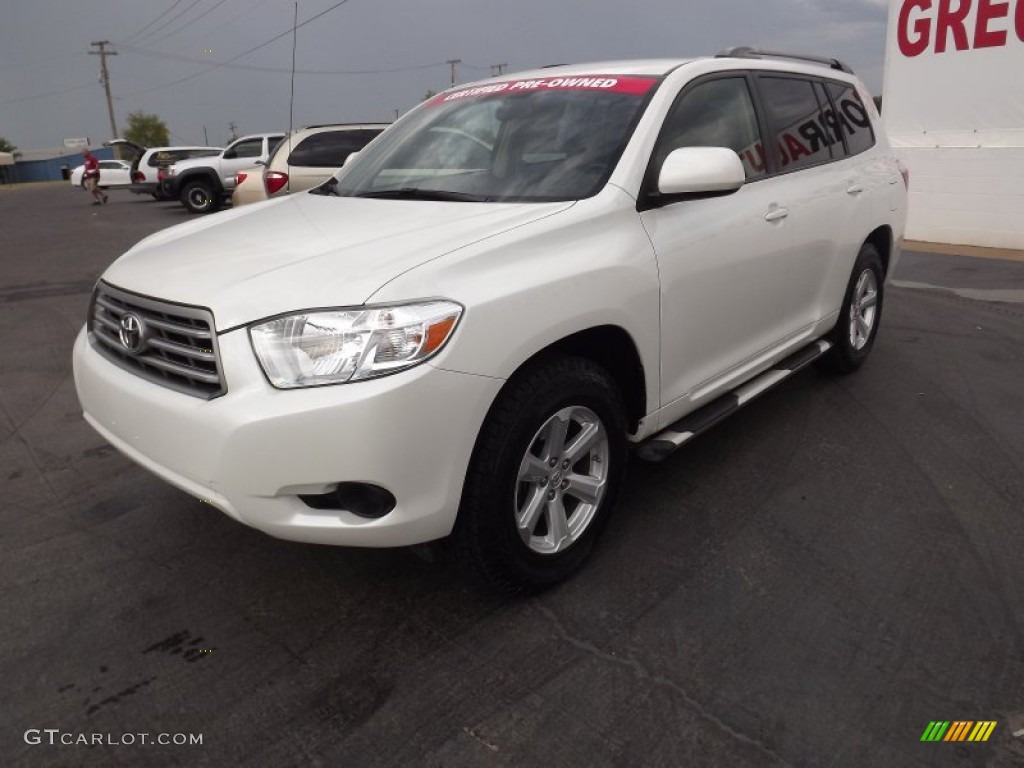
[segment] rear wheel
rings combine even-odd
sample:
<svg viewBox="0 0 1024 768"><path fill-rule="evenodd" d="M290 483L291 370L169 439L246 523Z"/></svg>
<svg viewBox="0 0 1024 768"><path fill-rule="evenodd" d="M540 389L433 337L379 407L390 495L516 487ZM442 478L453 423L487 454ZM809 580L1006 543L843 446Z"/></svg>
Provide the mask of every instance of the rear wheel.
<svg viewBox="0 0 1024 768"><path fill-rule="evenodd" d="M481 429L467 476L453 540L460 558L495 586L510 592L536 591L564 580L582 565L591 552L613 508L625 472L627 427L620 393L606 370L583 358L555 358L533 366L515 376L503 390Z"/></svg>
<svg viewBox="0 0 1024 768"><path fill-rule="evenodd" d="M823 363L836 373L849 373L860 367L872 349L880 323L884 290L884 274L881 258L876 247L870 243L865 243L861 248L850 277L837 324L828 337L833 346L823 358Z"/></svg>
<svg viewBox="0 0 1024 768"><path fill-rule="evenodd" d="M183 188L180 199L182 204L191 212L199 214L212 213L220 207L220 200L219 195L210 183L204 180L189 181Z"/></svg>

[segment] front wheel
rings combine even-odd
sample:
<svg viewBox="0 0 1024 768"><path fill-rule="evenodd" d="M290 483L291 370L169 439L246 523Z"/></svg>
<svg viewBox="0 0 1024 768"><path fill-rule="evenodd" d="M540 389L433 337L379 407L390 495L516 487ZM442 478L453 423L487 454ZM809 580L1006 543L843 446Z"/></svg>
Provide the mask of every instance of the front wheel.
<svg viewBox="0 0 1024 768"><path fill-rule="evenodd" d="M531 592L556 584L575 572L588 557L613 508L625 472L627 428L623 400L613 380L603 368L581 357L552 358L517 374L504 388L482 427L469 469L453 538L458 554L491 584L510 592Z"/></svg>
<svg viewBox="0 0 1024 768"><path fill-rule="evenodd" d="M181 203L192 213L202 214L215 212L220 206L219 196L209 182L199 180L187 183L181 193Z"/></svg>
<svg viewBox="0 0 1024 768"><path fill-rule="evenodd" d="M834 372L843 374L852 372L861 366L873 347L881 317L885 277L879 252L873 244L865 243L861 248L852 271L836 326L828 337L833 346L823 358L823 363Z"/></svg>

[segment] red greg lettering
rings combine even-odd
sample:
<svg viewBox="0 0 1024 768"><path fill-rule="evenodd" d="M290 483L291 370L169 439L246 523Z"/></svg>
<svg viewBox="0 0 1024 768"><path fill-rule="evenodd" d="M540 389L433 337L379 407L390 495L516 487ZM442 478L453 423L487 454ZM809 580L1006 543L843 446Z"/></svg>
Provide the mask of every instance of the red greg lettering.
<svg viewBox="0 0 1024 768"><path fill-rule="evenodd" d="M900 10L897 33L900 51L907 57L914 57L926 51L930 43L931 22L927 16L920 16L913 22L913 30L916 36L912 41L909 36L910 18L911 12L915 10L926 12L932 8L932 0L905 0Z"/></svg>
<svg viewBox="0 0 1024 768"><path fill-rule="evenodd" d="M994 0L979 0L974 38L974 48L999 47L1005 45L1007 40L1007 32L1003 30L990 30L988 26L990 21L1008 16L1009 12L1009 1L998 2ZM1021 4L1018 3L1018 17L1020 14Z"/></svg>
<svg viewBox="0 0 1024 768"><path fill-rule="evenodd" d="M954 0L940 0L936 21L936 34L935 49L936 53L942 53L946 51L948 33L952 31L954 46L958 51L970 49L966 27L964 22L971 8L971 0L959 0L959 7L954 11L949 7Z"/></svg>

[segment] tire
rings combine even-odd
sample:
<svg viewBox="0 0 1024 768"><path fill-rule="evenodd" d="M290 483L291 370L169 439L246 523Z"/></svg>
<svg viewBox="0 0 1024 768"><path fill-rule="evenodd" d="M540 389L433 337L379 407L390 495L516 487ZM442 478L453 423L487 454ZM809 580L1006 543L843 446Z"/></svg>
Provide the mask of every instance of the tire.
<svg viewBox="0 0 1024 768"><path fill-rule="evenodd" d="M614 507L625 474L627 425L622 398L612 378L603 368L582 357L547 358L516 374L505 386L484 422L473 452L451 541L457 558L496 588L509 593L536 592L564 580L579 568L589 556ZM576 445L575 462L563 452L586 433L594 436L588 444ZM521 529L516 520L532 516Z"/></svg>
<svg viewBox="0 0 1024 768"><path fill-rule="evenodd" d="M851 273L836 326L826 338L832 343L832 347L822 358L823 365L834 373L847 374L857 370L869 355L876 338L882 314L884 291L884 272L880 255L876 247L870 243L865 243L861 248Z"/></svg>
<svg viewBox="0 0 1024 768"><path fill-rule="evenodd" d="M202 214L215 212L220 206L220 197L218 193L208 181L202 180L186 182L181 192L180 201L191 213Z"/></svg>

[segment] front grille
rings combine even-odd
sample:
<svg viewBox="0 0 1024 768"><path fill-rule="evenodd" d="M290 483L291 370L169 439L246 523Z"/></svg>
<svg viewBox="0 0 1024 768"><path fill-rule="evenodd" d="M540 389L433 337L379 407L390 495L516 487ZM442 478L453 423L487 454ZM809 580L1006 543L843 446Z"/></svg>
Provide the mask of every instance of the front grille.
<svg viewBox="0 0 1024 768"><path fill-rule="evenodd" d="M217 342L212 313L203 308L166 302L123 291L100 281L93 294L89 312L88 329L94 348L111 362L146 379L183 393L206 399L211 399L226 393L226 385L220 368ZM122 335L135 347L134 351L122 341ZM135 320L124 320L127 315L134 315ZM139 327L138 334L134 330L136 319ZM121 334L125 324L129 327Z"/></svg>

